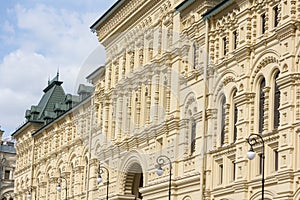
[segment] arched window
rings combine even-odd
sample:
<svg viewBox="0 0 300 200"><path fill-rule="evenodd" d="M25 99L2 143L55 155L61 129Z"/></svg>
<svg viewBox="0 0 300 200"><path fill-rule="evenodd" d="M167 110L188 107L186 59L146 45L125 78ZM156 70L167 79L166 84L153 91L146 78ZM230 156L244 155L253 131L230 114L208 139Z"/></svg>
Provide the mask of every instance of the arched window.
<svg viewBox="0 0 300 200"><path fill-rule="evenodd" d="M196 68L197 63L196 65L197 54L197 47L195 41L193 44L193 69L197 69Z"/></svg>
<svg viewBox="0 0 300 200"><path fill-rule="evenodd" d="M186 134L186 153L189 155L193 155L193 154L196 150L196 139L197 123L195 118L198 109L197 108L197 103L194 94L192 94L186 99L185 108L185 112L186 126L185 132Z"/></svg>
<svg viewBox="0 0 300 200"><path fill-rule="evenodd" d="M238 109L236 103L235 104L233 100L233 110L234 108L233 113L233 121L234 125L233 123L234 127L233 138L233 142L236 142L237 136L237 125L236 125L238 117ZM236 91L235 90L233 97L234 99L236 95Z"/></svg>
<svg viewBox="0 0 300 200"><path fill-rule="evenodd" d="M145 122L148 123L149 123L150 119L149 117L150 115L150 111L151 97L149 93L149 90L147 86L145 89L145 99L146 103L144 103L144 108L145 118Z"/></svg>
<svg viewBox="0 0 300 200"><path fill-rule="evenodd" d="M264 108L265 96L264 91L265 83L265 79L263 78L260 83L259 92L259 120L259 133L263 132L264 120Z"/></svg>
<svg viewBox="0 0 300 200"><path fill-rule="evenodd" d="M191 144L190 148L191 156L195 151L195 149L196 145L195 147L196 141L196 123L194 119L192 117L190 124L191 122L191 134L190 138L191 136L191 142L190 140Z"/></svg>
<svg viewBox="0 0 300 200"><path fill-rule="evenodd" d="M221 139L220 137L221 141L221 147L224 144L225 140L225 116L226 118L225 114L226 116L225 109L226 100L225 96L224 96L221 101Z"/></svg>
<svg viewBox="0 0 300 200"><path fill-rule="evenodd" d="M88 170L89 166L88 163L88 159L89 158L85 157L85 171L84 178L85 178L84 182L85 186L84 189L87 190L87 187L88 183L87 185L88 181Z"/></svg>
<svg viewBox="0 0 300 200"><path fill-rule="evenodd" d="M75 182L75 170L73 162L71 164L71 169L70 184L70 193L69 191L68 196L71 195L69 196L74 196Z"/></svg>
<svg viewBox="0 0 300 200"><path fill-rule="evenodd" d="M274 86L274 122L273 120L274 125L274 129L277 129L279 127L280 117L279 109L280 103L280 92L277 84L277 80L279 75L279 72L278 72L275 77Z"/></svg>

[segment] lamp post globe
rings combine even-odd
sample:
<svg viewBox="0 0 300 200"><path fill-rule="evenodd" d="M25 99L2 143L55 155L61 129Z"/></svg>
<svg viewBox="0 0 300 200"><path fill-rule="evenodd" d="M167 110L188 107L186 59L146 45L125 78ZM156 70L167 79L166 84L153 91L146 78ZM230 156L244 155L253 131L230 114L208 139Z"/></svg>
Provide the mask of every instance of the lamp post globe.
<svg viewBox="0 0 300 200"><path fill-rule="evenodd" d="M29 193L28 192L27 199L31 199L31 194Z"/></svg>
<svg viewBox="0 0 300 200"><path fill-rule="evenodd" d="M156 172L158 176L161 176L163 174L163 170L161 166L162 165L160 165L157 170Z"/></svg>
<svg viewBox="0 0 300 200"><path fill-rule="evenodd" d="M256 152L251 149L247 152L247 156L249 160L253 160L256 155Z"/></svg>
<svg viewBox="0 0 300 200"><path fill-rule="evenodd" d="M61 192L59 191L61 191L61 186L59 184L57 187L57 191Z"/></svg>
<svg viewBox="0 0 300 200"><path fill-rule="evenodd" d="M99 185L102 181L102 177L100 176L98 176L97 181L97 182Z"/></svg>

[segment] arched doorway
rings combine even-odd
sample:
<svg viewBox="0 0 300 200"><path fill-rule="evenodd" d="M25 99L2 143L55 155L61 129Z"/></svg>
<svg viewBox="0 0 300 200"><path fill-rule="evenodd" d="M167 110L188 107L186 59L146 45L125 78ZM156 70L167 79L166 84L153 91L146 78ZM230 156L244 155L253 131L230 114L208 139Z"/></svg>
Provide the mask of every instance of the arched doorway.
<svg viewBox="0 0 300 200"><path fill-rule="evenodd" d="M134 199L138 200L142 200L142 195L139 189L143 187L143 174L141 166L137 163L132 163L134 164L130 165L126 173L125 184L125 195L131 196L135 198Z"/></svg>

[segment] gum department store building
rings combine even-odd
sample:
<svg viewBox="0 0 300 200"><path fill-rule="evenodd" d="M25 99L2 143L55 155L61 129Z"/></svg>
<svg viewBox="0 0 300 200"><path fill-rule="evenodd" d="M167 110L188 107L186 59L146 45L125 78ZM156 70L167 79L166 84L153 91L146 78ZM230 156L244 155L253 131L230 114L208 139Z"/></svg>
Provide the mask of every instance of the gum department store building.
<svg viewBox="0 0 300 200"><path fill-rule="evenodd" d="M57 77L49 83L39 104L26 111L27 122L13 134L17 141L17 165L15 173L15 200L26 200L29 191L32 199L46 200L61 199L79 200L105 199L108 191L108 199L121 200L134 199L157 200L168 199L170 182L171 200L261 200L262 186L261 177L264 172L264 200L300 200L300 1L292 0L127 0L119 0L90 27L106 50L106 63L87 77L94 87L80 85L77 96L65 94ZM251 162L246 156L250 146L247 140L252 133L260 135L264 142L264 153L259 136L251 143L257 155ZM159 177L156 172L158 167L157 158L162 155L168 156L162 164L163 174ZM109 170L103 172L103 183L97 184L99 164ZM62 191L55 190L59 181ZM265 154L264 168L260 167Z"/></svg>

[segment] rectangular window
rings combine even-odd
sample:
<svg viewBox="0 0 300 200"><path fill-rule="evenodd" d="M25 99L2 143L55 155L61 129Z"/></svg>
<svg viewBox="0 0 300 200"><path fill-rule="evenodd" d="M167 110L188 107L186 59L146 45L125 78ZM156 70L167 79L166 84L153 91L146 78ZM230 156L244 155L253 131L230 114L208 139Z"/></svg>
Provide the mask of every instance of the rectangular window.
<svg viewBox="0 0 300 200"><path fill-rule="evenodd" d="M234 136L233 141L236 142L237 138L237 125L235 124L237 124L238 110L236 105L234 105Z"/></svg>
<svg viewBox="0 0 300 200"><path fill-rule="evenodd" d="M221 139L220 137L221 141L221 146L224 145L225 141L225 121L226 115L225 106L226 100L224 96L222 100L222 105L220 106L222 106L221 110L222 108L221 123Z"/></svg>
<svg viewBox="0 0 300 200"><path fill-rule="evenodd" d="M222 184L223 182L223 164L220 164L219 167L219 175L220 175L219 179L219 183Z"/></svg>
<svg viewBox="0 0 300 200"><path fill-rule="evenodd" d="M235 161L232 161L233 169L232 180L235 181L236 177L235 175L236 171L236 165Z"/></svg>
<svg viewBox="0 0 300 200"><path fill-rule="evenodd" d="M227 52L227 48L226 37L223 37L222 42L223 40L223 55L225 56Z"/></svg>
<svg viewBox="0 0 300 200"><path fill-rule="evenodd" d="M278 72L275 78L275 89L274 93L275 91L274 98L274 121L273 119L274 125L274 129L278 129L280 121L280 114L279 110L280 104L280 91L278 86L276 82L278 77L278 73L279 74Z"/></svg>
<svg viewBox="0 0 300 200"><path fill-rule="evenodd" d="M275 171L278 171L278 168L279 164L278 166L279 162L278 164L279 158L278 160L279 156L278 158L278 152L276 149L274 152L274 165Z"/></svg>
<svg viewBox="0 0 300 200"><path fill-rule="evenodd" d="M259 108L259 133L262 133L264 128L264 106L265 98L264 91L265 83L265 79L263 79L260 84L260 91Z"/></svg>
<svg viewBox="0 0 300 200"><path fill-rule="evenodd" d="M163 138L158 138L156 141L156 151L160 153L161 154L162 154L163 140Z"/></svg>
<svg viewBox="0 0 300 200"><path fill-rule="evenodd" d="M261 15L261 30L262 34L264 34L266 30L265 31L266 19L265 13Z"/></svg>
<svg viewBox="0 0 300 200"><path fill-rule="evenodd" d="M193 44L193 69L196 69L196 64L197 52L197 48L195 42Z"/></svg>
<svg viewBox="0 0 300 200"><path fill-rule="evenodd" d="M233 31L233 49L236 49L237 47L238 38L237 37L237 31L235 31L237 30Z"/></svg>
<svg viewBox="0 0 300 200"><path fill-rule="evenodd" d="M196 145L196 125L195 121L192 122L191 133L191 153L192 155L195 151L196 147L195 143Z"/></svg>
<svg viewBox="0 0 300 200"><path fill-rule="evenodd" d="M5 170L4 179L10 179L10 171L9 170Z"/></svg>
<svg viewBox="0 0 300 200"><path fill-rule="evenodd" d="M278 25L278 17L279 15L278 6L276 6L273 8L274 20L274 27L277 27Z"/></svg>

